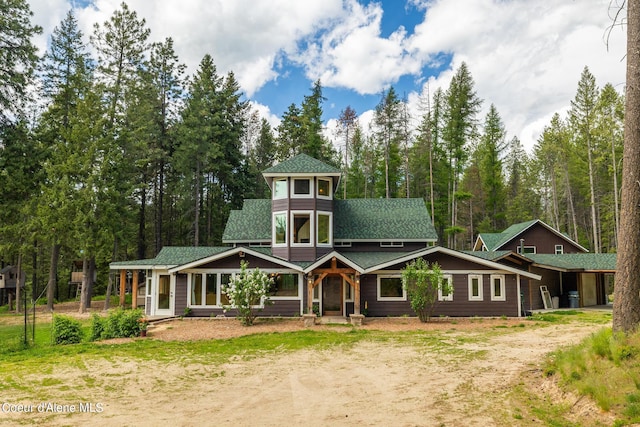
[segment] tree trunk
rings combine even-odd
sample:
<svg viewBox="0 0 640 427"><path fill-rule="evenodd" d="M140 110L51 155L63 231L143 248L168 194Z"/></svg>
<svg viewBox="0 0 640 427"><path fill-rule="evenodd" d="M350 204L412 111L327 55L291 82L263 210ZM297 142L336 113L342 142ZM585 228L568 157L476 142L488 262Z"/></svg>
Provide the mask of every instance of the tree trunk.
<svg viewBox="0 0 640 427"><path fill-rule="evenodd" d="M624 133L623 166L620 226L614 303L613 312L613 327L615 331L630 332L636 330L640 320L640 241L640 233L638 233L638 224L640 216L640 0L627 0L627 58Z"/></svg>
<svg viewBox="0 0 640 427"><path fill-rule="evenodd" d="M615 232L616 239L615 244L616 249L618 245L617 238L619 234L619 219L620 221L618 191L617 164L615 148L615 139L612 134L611 138L612 154L613 185L614 187L614 198Z"/></svg>
<svg viewBox="0 0 640 427"><path fill-rule="evenodd" d="M593 251L596 253L600 253L600 242L599 237L596 210L595 187L595 181L593 168L592 153L590 137L589 136L587 141L588 161L589 172L590 194L590 205L592 221L593 241Z"/></svg>
<svg viewBox="0 0 640 427"><path fill-rule="evenodd" d="M20 313L21 309L20 305L23 297L21 295L24 290L20 288L25 285L22 282L22 256L20 253L18 256L17 270L16 287L16 313Z"/></svg>
<svg viewBox="0 0 640 427"><path fill-rule="evenodd" d="M86 304L89 278L88 277L88 261L85 256L83 259L83 272L81 286L81 292L79 308L79 313L86 313Z"/></svg>
<svg viewBox="0 0 640 427"><path fill-rule="evenodd" d="M85 309L91 309L91 304L93 293L93 288L95 283L94 279L96 276L96 269L95 256L92 256L89 261L88 269L87 273L88 277L87 282L87 289L85 301Z"/></svg>
<svg viewBox="0 0 640 427"><path fill-rule="evenodd" d="M50 263L49 273L49 277L47 285L47 310L51 312L54 310L54 305L55 293L57 285L57 269L58 265L61 246L60 244L54 244L52 248Z"/></svg>

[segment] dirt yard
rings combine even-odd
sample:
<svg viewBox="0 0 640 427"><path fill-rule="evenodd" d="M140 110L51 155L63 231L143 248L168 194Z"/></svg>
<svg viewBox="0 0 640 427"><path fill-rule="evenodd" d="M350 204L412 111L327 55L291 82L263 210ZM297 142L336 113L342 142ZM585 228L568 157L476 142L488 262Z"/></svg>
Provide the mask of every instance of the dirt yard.
<svg viewBox="0 0 640 427"><path fill-rule="evenodd" d="M86 390L85 402L99 404L99 412L77 414L0 414L0 424L44 422L48 425L197 426L203 425L266 426L304 425L311 426L361 425L366 426L481 426L540 425L539 421L521 417L509 400L512 386L525 380L528 388L553 400L567 402L571 419L598 421L611 426L612 419L599 411L589 401L562 394L553 383L540 379L539 362L543 355L561 346L575 343L596 330L597 326L580 324L532 326L530 321L519 319L436 319L425 325L414 318L367 319L361 328L390 331L431 330L442 335L444 345L402 345L394 342L362 341L352 347L288 352L271 352L259 358L247 360L240 355L221 365L184 363L177 355L172 362L155 364L129 360L78 361L78 366L61 369L46 376L46 381L67 384L94 384ZM236 319L183 319L150 325L148 337L136 339L179 340L221 339L254 333L304 330L302 319L259 320L254 327L242 327ZM315 325L314 330L349 331L349 327L330 325ZM74 308L56 309L56 313L74 313ZM93 378L88 372L99 372L99 378ZM104 344L116 345L123 340L115 340Z"/></svg>

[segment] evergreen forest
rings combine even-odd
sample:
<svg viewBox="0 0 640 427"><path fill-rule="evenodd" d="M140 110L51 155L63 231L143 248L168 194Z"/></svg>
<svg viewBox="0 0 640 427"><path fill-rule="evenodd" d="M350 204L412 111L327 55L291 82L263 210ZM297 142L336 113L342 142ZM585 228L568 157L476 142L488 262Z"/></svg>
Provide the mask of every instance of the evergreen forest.
<svg viewBox="0 0 640 427"><path fill-rule="evenodd" d="M470 250L479 232L500 232L513 223L539 218L594 252L616 252L622 169L624 98L611 83L597 82L587 66L576 78L576 90L568 111L553 115L531 152L509 134L495 105L477 96L472 71L464 62L456 71L448 87L423 94L419 115L410 113L407 102L391 86L382 92L371 123L364 126L351 106L343 105L333 141L324 136L322 81L318 81L291 103L275 129L257 111L243 93L233 73L218 73L213 55L205 55L191 76L174 50L172 38L152 44L145 20L123 2L108 20L94 25L92 34L83 34L72 11L53 31L46 52L38 52L30 39L42 29L31 24L31 13L26 0L10 0L0 7L2 16L11 18L0 24L0 115L0 266L15 265L27 273L27 282L36 297L50 284L50 301L74 298L77 290L68 284L72 268L98 277L89 295L104 294L111 282L108 266L111 261L152 258L165 246L219 246L230 210L241 208L244 199L270 197L261 171L298 153L305 153L344 170L336 198L423 198L443 246L460 250Z"/></svg>

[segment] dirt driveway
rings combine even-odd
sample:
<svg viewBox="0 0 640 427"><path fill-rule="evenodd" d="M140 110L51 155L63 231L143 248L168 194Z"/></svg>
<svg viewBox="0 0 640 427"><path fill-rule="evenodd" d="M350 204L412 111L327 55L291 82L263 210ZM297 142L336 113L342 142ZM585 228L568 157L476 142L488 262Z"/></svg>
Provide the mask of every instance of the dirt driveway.
<svg viewBox="0 0 640 427"><path fill-rule="evenodd" d="M66 380L85 377L87 373L99 371L104 381L103 392L86 396L87 401L99 402L104 410L100 412L47 417L47 425L192 426L284 426L295 425L318 426L480 426L541 425L534 420L521 418L509 401L511 388L522 380L524 372L536 370L543 355L561 346L575 343L596 330L599 326L575 324L518 327L527 321L515 319L464 319L421 324L415 319L369 319L362 328L396 331L422 328L438 332L439 340L421 343L419 336L407 346L406 341L361 341L355 346L281 353L273 352L256 359L233 358L223 365L181 363L179 356L175 362L155 365L134 361L101 361L55 373ZM150 330L151 338L173 340L229 337L262 330L295 330L303 328L299 320L260 324L250 328L239 326L235 320L186 320L154 325ZM575 420L602 418L594 406L582 399L576 406L569 403ZM545 387L543 391L553 399L572 398L563 395L552 385L537 381L530 387ZM317 325L318 330L339 327Z"/></svg>

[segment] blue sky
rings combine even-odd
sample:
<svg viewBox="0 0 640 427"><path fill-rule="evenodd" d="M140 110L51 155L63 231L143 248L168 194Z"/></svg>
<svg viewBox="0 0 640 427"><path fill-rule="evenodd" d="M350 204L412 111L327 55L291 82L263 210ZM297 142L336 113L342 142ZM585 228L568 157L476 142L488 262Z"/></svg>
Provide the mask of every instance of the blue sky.
<svg viewBox="0 0 640 427"><path fill-rule="evenodd" d="M254 108L275 126L291 103L300 104L315 80L320 79L327 99L324 106L327 136L331 138L339 112L349 105L360 115L360 124L366 129L383 91L393 85L398 94L406 98L416 123L419 119L418 98L427 85L431 93L437 88L447 89L452 75L462 62L466 62L475 81L477 94L484 102L480 122L493 102L503 120L509 137L518 136L529 150L555 112L565 113L573 99L583 67L588 66L600 87L609 82L622 91L624 87L626 37L623 29L615 28L606 44L604 39L613 15L611 0L384 0L128 0L128 6L146 20L153 42L172 37L179 58L193 74L204 54L211 54L220 72L233 71ZM35 22L44 28L44 33L36 42L43 52L52 29L61 21L69 8L73 7L87 40L94 23L107 21L123 0L30 0Z"/></svg>

